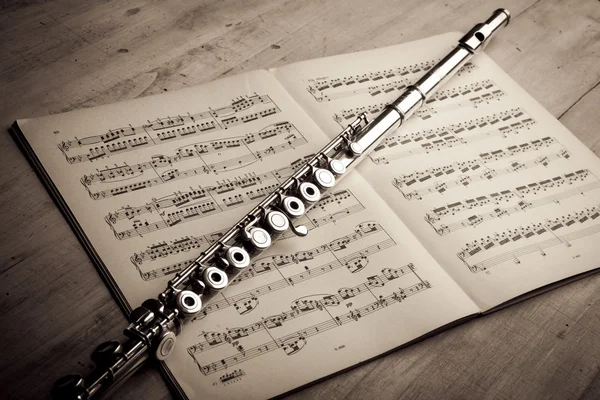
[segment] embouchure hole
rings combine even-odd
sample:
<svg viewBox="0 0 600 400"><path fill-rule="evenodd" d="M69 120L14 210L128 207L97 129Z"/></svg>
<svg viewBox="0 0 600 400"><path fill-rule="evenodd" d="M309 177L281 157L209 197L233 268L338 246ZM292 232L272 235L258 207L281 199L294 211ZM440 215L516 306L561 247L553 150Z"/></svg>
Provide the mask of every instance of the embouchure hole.
<svg viewBox="0 0 600 400"><path fill-rule="evenodd" d="M244 256L243 254L239 252L235 252L233 255L234 260L238 262L242 262L244 260Z"/></svg>
<svg viewBox="0 0 600 400"><path fill-rule="evenodd" d="M314 188L311 187L307 187L306 189L306 193L311 196L312 196L316 193L315 192Z"/></svg>
<svg viewBox="0 0 600 400"><path fill-rule="evenodd" d="M483 41L485 39L485 35L484 34L480 32L477 32L476 31L475 36L479 41Z"/></svg>
<svg viewBox="0 0 600 400"><path fill-rule="evenodd" d="M183 301L185 305L189 307L193 307L196 303L195 299L194 299L191 297L185 297Z"/></svg>
<svg viewBox="0 0 600 400"><path fill-rule="evenodd" d="M299 208L299 204L295 201L291 201L290 203L290 207L294 210L298 210Z"/></svg>
<svg viewBox="0 0 600 400"><path fill-rule="evenodd" d="M214 282L218 283L221 282L222 278L223 277L219 274L217 273L213 273L211 274L211 278ZM240 253L235 253L238 254Z"/></svg>

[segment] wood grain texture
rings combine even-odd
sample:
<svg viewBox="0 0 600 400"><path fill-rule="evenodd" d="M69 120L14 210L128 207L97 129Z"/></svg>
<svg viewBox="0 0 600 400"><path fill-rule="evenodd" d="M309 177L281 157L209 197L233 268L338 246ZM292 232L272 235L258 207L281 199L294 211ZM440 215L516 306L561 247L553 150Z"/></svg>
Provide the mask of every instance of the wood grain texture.
<svg viewBox="0 0 600 400"><path fill-rule="evenodd" d="M306 59L391 45L453 30L465 31L498 7L507 7L514 16L510 26L488 48L489 55L589 147L600 156L600 87L600 6L597 0L416 1L222 0L190 2L184 0L80 1L30 1L3 1L0 16L0 88L0 118L5 129L17 118L38 116L174 90L244 71L277 66ZM449 330L290 395L289 399L438 398L509 399L600 399L600 275L589 277ZM4 398L45 398L54 379L68 372L92 370L89 354L99 342L118 337L126 321L71 230L9 134L1 135L0 180L0 317L3 348L0 360L0 385ZM164 399L172 398L157 370L149 366L120 387L113 397L121 399Z"/></svg>

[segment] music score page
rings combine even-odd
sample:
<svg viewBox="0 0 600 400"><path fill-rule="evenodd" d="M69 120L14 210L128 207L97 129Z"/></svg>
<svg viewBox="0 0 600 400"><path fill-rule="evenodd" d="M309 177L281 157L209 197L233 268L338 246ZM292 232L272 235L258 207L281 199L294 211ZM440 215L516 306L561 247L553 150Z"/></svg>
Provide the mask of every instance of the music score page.
<svg viewBox="0 0 600 400"><path fill-rule="evenodd" d="M522 294L568 277L600 267L600 160L483 53L467 64L400 128L381 143L357 169L362 176L409 228L440 264L484 311ZM364 111L371 118L453 48L462 34L450 33L435 37L392 47L292 64L273 71L277 78L330 138Z"/></svg>

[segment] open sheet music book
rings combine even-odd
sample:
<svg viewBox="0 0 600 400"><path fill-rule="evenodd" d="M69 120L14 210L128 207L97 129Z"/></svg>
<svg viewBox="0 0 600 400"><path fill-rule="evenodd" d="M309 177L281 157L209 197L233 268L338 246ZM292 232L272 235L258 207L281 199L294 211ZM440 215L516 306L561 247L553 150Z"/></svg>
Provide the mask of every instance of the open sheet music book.
<svg viewBox="0 0 600 400"><path fill-rule="evenodd" d="M306 239L286 235L261 256L193 321L186 326L165 366L183 397L220 399L269 397L284 393L377 356L433 332L600 267L600 160L485 55L477 56L402 127L389 137L301 220L311 229ZM175 92L53 116L16 121L13 132L126 311L163 291L167 281L232 225L361 112L374 116L454 46L461 34L453 33L392 47L302 62L276 69L251 72Z"/></svg>

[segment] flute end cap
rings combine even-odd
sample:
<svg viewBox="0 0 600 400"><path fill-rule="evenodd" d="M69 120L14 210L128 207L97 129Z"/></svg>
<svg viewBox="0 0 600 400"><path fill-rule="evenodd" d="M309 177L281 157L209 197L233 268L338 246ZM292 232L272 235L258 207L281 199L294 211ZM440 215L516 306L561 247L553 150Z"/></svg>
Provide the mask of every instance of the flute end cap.
<svg viewBox="0 0 600 400"><path fill-rule="evenodd" d="M509 24L511 19L511 15L509 11L507 9L503 8L498 8L494 13L494 14L498 14L502 13L505 14L506 18L506 21L505 26Z"/></svg>

